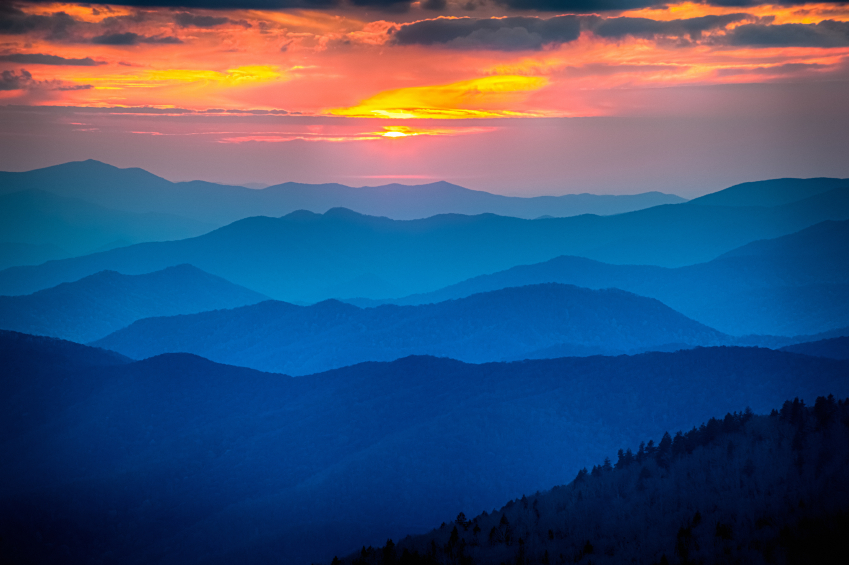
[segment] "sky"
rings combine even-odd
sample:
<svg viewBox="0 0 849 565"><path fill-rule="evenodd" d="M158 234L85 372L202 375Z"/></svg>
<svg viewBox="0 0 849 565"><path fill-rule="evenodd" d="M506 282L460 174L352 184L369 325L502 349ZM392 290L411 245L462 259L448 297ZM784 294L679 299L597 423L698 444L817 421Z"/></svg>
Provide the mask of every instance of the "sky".
<svg viewBox="0 0 849 565"><path fill-rule="evenodd" d="M119 3L2 2L0 10L0 170L25 170L91 157L120 167L141 167L174 181L200 179L223 183L336 182L358 186L398 182L414 184L443 180L500 194L631 193L658 190L691 197L745 181L782 177L849 176L849 4L839 2L762 4L757 0L713 0L672 4L643 0L129 0Z"/></svg>

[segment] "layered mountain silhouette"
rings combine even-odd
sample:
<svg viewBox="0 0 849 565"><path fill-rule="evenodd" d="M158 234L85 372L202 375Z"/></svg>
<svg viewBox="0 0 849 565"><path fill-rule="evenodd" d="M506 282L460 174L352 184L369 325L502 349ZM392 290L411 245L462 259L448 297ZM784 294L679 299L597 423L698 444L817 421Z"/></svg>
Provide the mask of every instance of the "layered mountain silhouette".
<svg viewBox="0 0 849 565"><path fill-rule="evenodd" d="M566 285L550 284L500 290L437 304L399 307L390 305L364 309L333 300L306 307L271 301L231 310L141 320L94 343L139 360L163 353L184 352L196 354L217 362L294 375L303 375L367 361L388 361L414 354L426 354L478 363L534 357L577 355L615 354L653 349L674 344L676 348L727 343L727 337L674 311L659 302L614 289L592 290ZM543 350L555 346L559 355L545 355Z"/></svg>
<svg viewBox="0 0 849 565"><path fill-rule="evenodd" d="M28 265L36 265L50 260L67 258L72 255L66 250L58 246L50 244L37 244L14 242L0 241L0 270L15 266Z"/></svg>
<svg viewBox="0 0 849 565"><path fill-rule="evenodd" d="M790 336L816 333L849 326L849 221L834 222L828 221L784 237L750 243L705 263L673 269L645 266L612 265L577 257L559 257L540 264L519 266L505 271L473 278L431 293L411 296L389 302L405 305L439 302L508 287L555 282L593 288L614 287L657 299L697 321L732 335L765 334ZM374 305L379 302L365 300L351 300L361 306Z"/></svg>
<svg viewBox="0 0 849 565"><path fill-rule="evenodd" d="M66 283L25 296L0 296L0 329L13 330L33 334L52 336L84 343L101 338L141 318L182 314L190 314L208 310L237 307L266 300L264 296L211 275L189 265L180 265L145 275L123 275L113 271L104 271L71 283Z"/></svg>
<svg viewBox="0 0 849 565"><path fill-rule="evenodd" d="M377 565L398 562L412 565L452 562L469 564L582 562L603 564L634 563L841 563L845 558L845 531L849 523L849 493L839 486L849 481L849 427L849 402L828 397L819 397L811 408L795 398L767 416L756 416L748 412L729 414L720 419L714 418L685 434L665 435L657 446L653 441L619 453L615 465L608 459L588 472L585 467L570 484L513 500L495 511L468 518L464 514L428 534L408 538L376 548L364 548L338 563Z"/></svg>
<svg viewBox="0 0 849 565"><path fill-rule="evenodd" d="M516 265L545 261L561 255L576 255L615 263L646 264L672 267L706 261L752 241L789 234L828 219L849 219L849 189L835 189L798 202L772 207L722 207L691 204L667 205L619 215L526 220L490 215L441 215L422 220L400 221L361 215L345 209L333 209L322 215L301 211L279 218L256 217L239 221L199 237L173 242L147 243L32 267L18 267L0 271L0 294L26 294L104 270L113 270L126 274L142 274L185 262L274 298L294 302L315 302L328 298L386 298L431 291L482 274L496 272Z"/></svg>
<svg viewBox="0 0 849 565"><path fill-rule="evenodd" d="M90 561L104 557L123 563L305 563L325 560L411 533L423 532L463 511L471 517L525 494L567 482L578 470L648 438L660 439L665 430L689 429L715 415L748 406L760 414L796 395L809 403L830 392L841 397L849 393L848 362L755 348L701 348L682 352L469 365L448 359L410 357L390 363L368 363L299 379L221 365L188 354L170 354L130 364L112 352L4 331L0 336L0 363L5 369L0 388L0 454L0 482L0 532L4 552L22 561ZM750 443L735 441L734 457L744 464ZM816 461L809 458L802 469L810 473Z"/></svg>
<svg viewBox="0 0 849 565"><path fill-rule="evenodd" d="M165 241L197 236L212 230L216 226L195 220L162 213L131 213L109 209L74 198L69 198L38 190L28 190L0 196L0 240L39 245L53 245L73 255L82 255L117 245L126 245L147 241ZM49 259L62 258L58 255Z"/></svg>
<svg viewBox="0 0 849 565"><path fill-rule="evenodd" d="M531 219L545 215L560 217L588 214L607 215L628 212L659 205L686 202L682 197L658 192L630 195L571 194L562 196L510 197L472 190L445 182L408 186L398 184L356 188L338 184L314 184L285 183L257 190L198 181L173 183L140 169L120 169L94 160L70 163L22 173L0 173L0 184L5 192L32 189L50 191L63 196L78 198L110 208L141 213L158 212L178 215L219 226L251 216L282 216L301 209L321 214L332 208L343 207L365 214L402 220L424 218L439 214L454 213L473 215L487 213Z"/></svg>
<svg viewBox="0 0 849 565"><path fill-rule="evenodd" d="M206 565L328 562L336 556L353 565L588 563L824 563L848 523L849 401L849 383L849 180L782 179L742 184L690 201L658 193L624 196L503 197L444 183L354 188L336 184L235 187L203 182L173 183L144 171L85 161L22 173L0 173L0 561L19 563L101 563Z"/></svg>
<svg viewBox="0 0 849 565"><path fill-rule="evenodd" d="M849 359L849 337L838 337L833 338L795 344L783 347L781 350L793 353L844 360Z"/></svg>
<svg viewBox="0 0 849 565"><path fill-rule="evenodd" d="M691 200L691 203L701 205L732 206L756 206L769 207L788 204L806 199L835 189L849 187L849 179L821 178L804 179L784 178L744 183Z"/></svg>

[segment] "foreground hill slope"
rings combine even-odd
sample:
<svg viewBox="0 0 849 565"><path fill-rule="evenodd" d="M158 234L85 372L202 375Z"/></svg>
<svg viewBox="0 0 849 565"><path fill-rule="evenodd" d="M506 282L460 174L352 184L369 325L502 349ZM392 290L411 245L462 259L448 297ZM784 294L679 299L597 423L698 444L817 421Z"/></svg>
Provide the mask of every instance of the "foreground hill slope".
<svg viewBox="0 0 849 565"><path fill-rule="evenodd" d="M28 190L0 196L0 240L37 245L54 245L73 255L87 254L109 246L126 245L148 241L165 241L197 236L212 230L216 225L164 213L133 213L105 208L79 199L65 197L41 190ZM58 255L48 259L62 258Z"/></svg>
<svg viewBox="0 0 849 565"><path fill-rule="evenodd" d="M511 501L501 509L466 520L465 514L429 534L359 551L341 562L359 565L463 563L467 564L530 563L740 563L837 564L846 562L845 532L849 522L849 417L849 401L836 401L831 396L818 398L811 409L797 399L768 416L755 416L749 412L726 415L681 434L619 453L617 463L594 466L590 474L584 468L570 484Z"/></svg>
<svg viewBox="0 0 849 565"><path fill-rule="evenodd" d="M0 296L0 329L57 337L83 343L101 338L142 318L168 315L187 314L216 309L237 307L262 301L264 296L211 275L189 265L180 265L144 275L123 275L113 271L104 271L71 283L66 283L25 296Z"/></svg>
<svg viewBox="0 0 849 565"><path fill-rule="evenodd" d="M15 369L3 373L0 403L0 531L5 552L20 556L19 561L153 563L311 563L430 528L462 511L471 517L516 497L564 482L584 466L649 437L659 439L666 429L688 429L711 416L747 405L761 413L795 395L811 403L821 394L849 395L848 362L759 349L711 348L679 352L474 365L429 357L412 357L389 363L369 363L307 377L294 378L219 365L191 355L166 355L128 364L114 354L54 340L5 332L0 335L0 365Z"/></svg>
<svg viewBox="0 0 849 565"><path fill-rule="evenodd" d="M442 356L474 363L527 358L532 352L556 346L575 355L615 354L676 344L680 347L726 343L727 337L687 318L656 301L614 289L590 290L572 286L551 284L501 290L437 304L417 306L384 306L362 309L333 300L306 307L271 301L232 310L223 310L192 315L140 320L94 343L136 359L172 352L193 353L218 362L295 375L302 375L367 361L388 361L414 354Z"/></svg>
<svg viewBox="0 0 849 565"><path fill-rule="evenodd" d="M569 218L526 220L490 215L469 216L441 215L422 220L400 221L361 215L345 209L333 209L322 215L301 211L279 218L255 217L239 221L199 237L173 242L142 244L37 266L8 269L0 272L0 294L25 294L105 270L137 275L185 262L271 297L292 302L315 302L328 298L401 296L429 291L473 277L566 254L619 263L677 266L706 261L752 241L789 234L827 219L849 219L849 190L836 189L792 204L767 208L666 205L630 213L604 217L586 215Z"/></svg>
<svg viewBox="0 0 849 565"><path fill-rule="evenodd" d="M779 238L757 241L728 252L710 262L672 269L649 266L613 265L578 257L559 257L541 264L517 266L511 269L470 279L434 292L390 301L399 304L419 304L442 301L509 287L554 282L594 288L614 287L657 299L692 318L726 333L739 335L752 334L794 335L817 333L849 325L849 221L827 221ZM353 301L368 305L369 301Z"/></svg>
<svg viewBox="0 0 849 565"><path fill-rule="evenodd" d="M468 189L445 182L411 186L395 184L356 188L334 183L312 185L289 182L257 190L198 181L173 183L139 169L120 169L90 159L22 173L0 173L0 185L3 193L31 189L49 191L62 196L80 198L106 207L135 212L153 212L177 214L219 226L255 215L281 216L301 209L321 214L334 207L345 207L363 214L388 217L399 220L424 218L440 214L453 213L473 215L487 213L530 219L545 215L559 217L589 214L607 215L628 212L659 205L686 202L678 196L656 192L633 195L610 195L576 194L527 198L502 196Z"/></svg>

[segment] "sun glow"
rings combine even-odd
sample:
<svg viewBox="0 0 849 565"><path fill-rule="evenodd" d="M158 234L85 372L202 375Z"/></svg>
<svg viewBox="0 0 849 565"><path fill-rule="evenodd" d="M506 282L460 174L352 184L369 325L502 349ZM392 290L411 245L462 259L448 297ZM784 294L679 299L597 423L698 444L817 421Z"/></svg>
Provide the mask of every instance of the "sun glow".
<svg viewBox="0 0 849 565"><path fill-rule="evenodd" d="M427 118L432 119L454 119L508 117L536 115L532 113L508 109L514 104L521 101L527 93L541 89L548 84L548 79L544 77L505 75L479 78L445 85L425 86L398 89L382 92L353 107L333 109L328 113L339 116L402 119Z"/></svg>

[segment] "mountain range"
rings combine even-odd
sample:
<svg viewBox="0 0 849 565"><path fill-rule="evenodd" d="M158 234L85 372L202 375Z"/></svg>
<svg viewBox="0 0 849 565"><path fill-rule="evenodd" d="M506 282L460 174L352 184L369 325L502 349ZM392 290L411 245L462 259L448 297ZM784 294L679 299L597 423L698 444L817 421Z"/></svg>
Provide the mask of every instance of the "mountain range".
<svg viewBox="0 0 849 565"><path fill-rule="evenodd" d="M133 363L114 353L47 338L1 332L0 363L6 370L0 385L0 452L15 456L0 458L0 537L19 552L45 552L83 562L105 558L117 563L219 563L316 562L412 533L422 533L462 511L473 517L517 497L569 481L581 467L614 455L617 449L677 429L689 429L715 415L749 406L758 414L797 396L811 403L821 394L849 395L848 362L755 348L700 348L681 352L470 365L449 359L410 357L389 363L367 363L316 375L295 378L220 365L192 355L168 354Z"/></svg>
<svg viewBox="0 0 849 565"><path fill-rule="evenodd" d="M47 261L66 258L72 256L68 251L58 246L50 244L36 244L4 241L0 241L0 270L15 266L30 265L35 265L43 263Z"/></svg>
<svg viewBox="0 0 849 565"><path fill-rule="evenodd" d="M101 338L142 318L194 313L225 308L232 308L263 301L267 297L208 274L190 265L179 265L156 272L142 275L123 275L113 271L103 271L74 282L66 283L25 296L0 296L0 329L57 337L83 343Z"/></svg>
<svg viewBox="0 0 849 565"><path fill-rule="evenodd" d="M585 214L610 215L661 205L685 202L684 198L658 192L630 195L571 194L562 196L510 197L472 190L445 182L410 186L395 184L373 187L351 187L339 184L304 184L289 182L258 189L224 185L200 181L173 183L141 169L121 169L89 159L21 173L0 172L0 194L33 189L52 192L61 196L81 199L105 207L129 212L174 214L217 227L251 216L282 216L301 209L321 214L332 208L344 207L366 215L384 216L399 220L418 219L449 213L472 215L487 213L531 219L543 216L563 217Z"/></svg>
<svg viewBox="0 0 849 565"><path fill-rule="evenodd" d="M48 259L54 259L85 254L140 242L173 240L196 236L210 231L217 226L165 213L136 213L113 210L75 198L69 198L41 190L27 190L0 195L0 241L56 246L58 253ZM43 257L37 255L27 259L37 261Z"/></svg>
<svg viewBox="0 0 849 565"><path fill-rule="evenodd" d="M849 179L822 178L802 179L783 178L743 183L693 199L690 202L701 205L730 206L754 206L769 207L788 204L809 198L837 188L846 188L849 184Z"/></svg>
<svg viewBox="0 0 849 565"><path fill-rule="evenodd" d="M779 179L738 185L689 201L660 193L620 196L503 197L442 182L413 186L348 187L336 184L235 187L203 182L174 183L146 172L85 161L21 173L0 173L0 561L15 563L157 565L303 564L412 565L788 563L826 562L840 551L848 522L849 399L849 378L849 179Z"/></svg>
<svg viewBox="0 0 849 565"><path fill-rule="evenodd" d="M425 354L475 363L536 357L613 354L669 347L676 349L729 342L728 337L689 319L658 302L615 289L591 290L557 283L500 290L436 304L403 307L390 305L364 309L332 300L305 307L271 301L234 309L140 320L92 344L139 360L164 353L183 352L196 354L217 362L292 375L303 375L368 361L389 361L410 355ZM556 346L558 355L546 355L546 350Z"/></svg>
<svg viewBox="0 0 849 565"><path fill-rule="evenodd" d="M789 234L825 220L849 218L849 189L834 189L800 201L769 208L708 206L688 203L658 206L640 211L604 217L588 215L566 218L527 220L485 214L476 216L442 215L421 220L401 221L361 215L345 209L333 209L322 215L301 211L279 218L257 217L244 219L201 236L178 241L140 244L86 256L0 271L0 295L27 294L105 270L135 275L186 263L276 299L297 303L314 302L329 298L386 298L431 291L472 277L563 255L577 255L602 261L673 267L705 261L752 241Z"/></svg>
<svg viewBox="0 0 849 565"><path fill-rule="evenodd" d="M433 292L392 300L350 300L354 305L369 306L384 303L411 305L438 302L509 287L546 283L572 284L590 288L618 288L656 299L691 318L725 333L734 335L767 334L788 336L817 333L849 325L849 221L828 221L779 238L757 241L728 252L709 262L671 269L653 266L613 265L578 257L562 256L540 264L518 266L501 272L479 276Z"/></svg>

